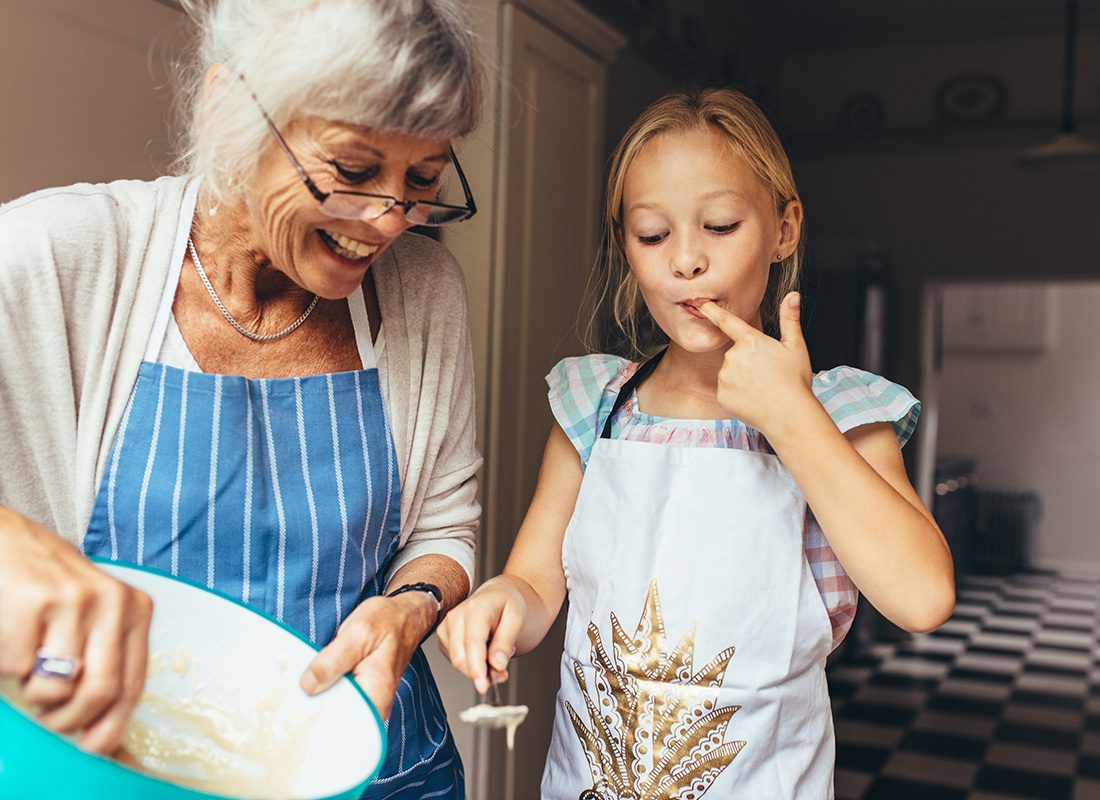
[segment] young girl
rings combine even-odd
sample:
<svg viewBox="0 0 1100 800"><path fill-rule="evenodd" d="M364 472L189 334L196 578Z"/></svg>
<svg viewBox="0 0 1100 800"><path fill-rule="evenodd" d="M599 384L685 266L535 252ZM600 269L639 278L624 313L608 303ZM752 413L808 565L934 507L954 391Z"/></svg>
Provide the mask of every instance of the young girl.
<svg viewBox="0 0 1100 800"><path fill-rule="evenodd" d="M555 417L534 498L503 573L449 614L439 632L445 653L482 693L505 676L510 657L532 650L548 631L568 592L570 603L556 719L542 789L543 798L607 800L622 798L832 798L834 741L824 661L850 627L858 588L886 617L909 631L928 631L946 620L954 605L952 563L944 539L907 479L900 452L916 423L920 405L904 388L848 366L813 375L801 330L797 284L803 214L787 158L772 127L750 99L731 90L710 90L665 96L644 112L622 139L613 157L607 191L607 280L617 331L629 345L655 324L669 341L654 357L635 361L599 354L563 360L548 376L550 404ZM778 323L779 339L763 332Z"/></svg>

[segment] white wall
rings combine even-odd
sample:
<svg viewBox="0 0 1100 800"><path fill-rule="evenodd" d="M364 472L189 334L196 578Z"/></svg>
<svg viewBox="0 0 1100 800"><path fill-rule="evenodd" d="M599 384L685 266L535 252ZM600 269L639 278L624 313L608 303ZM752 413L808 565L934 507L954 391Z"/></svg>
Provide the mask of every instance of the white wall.
<svg viewBox="0 0 1100 800"><path fill-rule="evenodd" d="M977 457L978 483L985 488L1038 491L1045 505L1034 552L1040 566L1094 574L1100 573L1100 535L1096 523L1096 501L1100 471L1100 349L1100 281L1052 283L1054 332L1051 349L1038 354L998 354L945 352L940 380L940 410L938 444L939 453Z"/></svg>
<svg viewBox="0 0 1100 800"><path fill-rule="evenodd" d="M169 122L171 97L166 85L168 55L180 48L185 33L183 14L153 0L0 0L0 203L37 189L83 181L103 181L124 178L150 179L162 173L170 158Z"/></svg>

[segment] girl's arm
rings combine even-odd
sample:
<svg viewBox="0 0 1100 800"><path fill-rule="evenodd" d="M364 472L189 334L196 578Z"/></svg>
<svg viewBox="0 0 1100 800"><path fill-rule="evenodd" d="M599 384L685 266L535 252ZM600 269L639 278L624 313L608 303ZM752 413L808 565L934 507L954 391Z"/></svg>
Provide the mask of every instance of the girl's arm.
<svg viewBox="0 0 1100 800"><path fill-rule="evenodd" d="M951 553L935 521L909 482L894 431L889 423L864 425L842 434L815 397L797 416L775 426L765 435L800 487L832 548L857 587L879 611L894 623L913 633L933 630L948 619L954 607L954 585Z"/></svg>
<svg viewBox="0 0 1100 800"><path fill-rule="evenodd" d="M704 304L699 311L733 340L719 376L718 402L744 422L762 431L802 490L833 550L860 591L892 622L910 631L927 631L939 626L950 616L954 606L953 566L949 550L939 529L908 480L895 434L887 423L862 426L842 435L812 392L809 356L801 333L798 295L786 296L780 310L781 339L777 341L712 303Z"/></svg>
<svg viewBox="0 0 1100 800"><path fill-rule="evenodd" d="M521 526L503 574L486 582L467 600L450 612L440 625L438 632L441 649L458 670L472 679L478 691L484 694L491 683L505 679L508 661L515 653L524 654L537 646L556 619L567 593L561 557L563 537L574 508L582 477L580 457L559 425L555 423L547 442L533 499Z"/></svg>

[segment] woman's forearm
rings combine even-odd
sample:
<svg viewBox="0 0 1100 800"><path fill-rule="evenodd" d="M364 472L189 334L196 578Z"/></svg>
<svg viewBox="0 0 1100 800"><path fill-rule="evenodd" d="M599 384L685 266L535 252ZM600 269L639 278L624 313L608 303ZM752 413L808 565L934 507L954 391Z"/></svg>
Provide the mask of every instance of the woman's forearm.
<svg viewBox="0 0 1100 800"><path fill-rule="evenodd" d="M434 554L428 554L416 558L406 564L391 577L386 589L386 594L404 585L418 583L429 583L439 587L442 594L443 613L449 611L465 599L469 593L470 587L466 572L457 562L446 556ZM405 592L394 599L424 607L426 613L416 618L419 624L423 623L423 636L427 634L435 624L437 613L435 601L428 592Z"/></svg>
<svg viewBox="0 0 1100 800"><path fill-rule="evenodd" d="M899 626L914 631L936 628L950 615L954 602L951 554L940 531L910 485L892 431L885 425L862 435L859 451L837 428L820 404L811 399L800 414L788 416L788 422L768 432L768 440L801 489L829 542L851 579L874 606Z"/></svg>

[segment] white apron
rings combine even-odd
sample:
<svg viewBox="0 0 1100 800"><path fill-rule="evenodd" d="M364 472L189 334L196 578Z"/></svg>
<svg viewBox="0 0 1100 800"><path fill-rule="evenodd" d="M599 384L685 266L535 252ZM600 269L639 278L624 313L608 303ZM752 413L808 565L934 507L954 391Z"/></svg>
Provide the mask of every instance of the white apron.
<svg viewBox="0 0 1100 800"><path fill-rule="evenodd" d="M609 438L613 410L589 460L562 549L569 596L567 629L552 742L542 784L542 797L554 800L698 799L821 800L833 797L834 737L824 666L831 647L831 625L802 547L806 501L790 474L773 454L730 449L689 448ZM616 410L654 367L657 359L640 368L619 394Z"/></svg>

